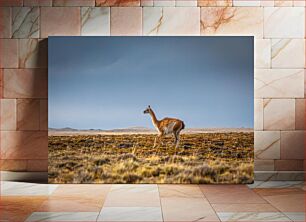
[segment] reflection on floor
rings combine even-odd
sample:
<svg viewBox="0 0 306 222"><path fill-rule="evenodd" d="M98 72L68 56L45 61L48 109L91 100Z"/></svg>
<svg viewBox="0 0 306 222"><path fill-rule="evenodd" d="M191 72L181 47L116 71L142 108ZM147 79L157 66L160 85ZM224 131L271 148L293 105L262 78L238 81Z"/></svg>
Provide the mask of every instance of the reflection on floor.
<svg viewBox="0 0 306 222"><path fill-rule="evenodd" d="M305 188L302 182L257 182L251 186L241 185L117 185L53 185L1 181L0 221L173 221L256 221L305 221Z"/></svg>

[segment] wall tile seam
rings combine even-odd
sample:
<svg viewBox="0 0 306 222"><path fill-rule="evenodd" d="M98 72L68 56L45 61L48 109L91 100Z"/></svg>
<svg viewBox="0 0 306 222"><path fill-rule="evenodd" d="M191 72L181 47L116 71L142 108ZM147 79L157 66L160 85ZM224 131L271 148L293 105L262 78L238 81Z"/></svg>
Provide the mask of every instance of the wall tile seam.
<svg viewBox="0 0 306 222"><path fill-rule="evenodd" d="M279 132L277 131L282 132L291 132L300 131L304 131L306 130L292 129L281 129L283 130L277 129L269 129L265 130L266 129L262 130L258 131L260 130L256 130L259 132L268 132L273 131L274 132L276 131Z"/></svg>
<svg viewBox="0 0 306 222"><path fill-rule="evenodd" d="M42 6L39 6L40 10L39 8L39 34L38 32L39 39L44 39L42 38L41 37L41 28L42 26L41 23L42 25L41 20L42 15L41 17L42 13L42 10L41 12ZM53 2L53 0L52 0L51 5Z"/></svg>
<svg viewBox="0 0 306 222"><path fill-rule="evenodd" d="M41 27L41 10L39 10L39 27ZM91 7L89 6L71 6L73 7L80 8L80 11L82 7ZM50 9L50 6L32 6L35 7L39 8L44 7L49 7ZM279 39L277 38L255 38L258 39ZM280 38L283 39L304 39L302 38ZM13 38L16 39L32 39L32 38ZM41 38L41 31L39 28L39 38ZM260 6L253 6L251 7L258 8L263 8ZM190 6L186 7L183 8L195 8L195 7L191 7ZM136 7L142 8L145 6L138 6ZM263 21L263 23L263 31L265 25ZM200 22L201 20L201 11L200 13ZM103 8L101 7L93 7L96 8ZM105 8L112 8L110 7L102 7ZM143 19L143 12L142 14L142 21ZM81 27L79 27L80 29L80 34L81 32ZM127 8L125 7L118 7L121 8ZM263 15L262 14L264 20L264 13ZM200 8L202 7L197 7L196 8ZM164 7L160 7L158 8L162 8ZM38 38L34 38L33 39L37 39ZM132 6L135 7L137 6ZM180 8L182 7L177 7ZM80 18L81 20L81 15ZM58 7L57 5L56 7ZM239 7L241 7L240 5ZM175 6L174 8L176 8ZM109 13L111 14L111 12ZM111 17L111 15L109 16ZM203 35L202 33L201 35ZM143 36L143 33L142 34Z"/></svg>
<svg viewBox="0 0 306 222"><path fill-rule="evenodd" d="M194 34L184 35L185 34L171 35L172 34L168 35L158 34L154 35L146 34L143 32L144 28L144 16L143 9L142 9L141 14L142 14L141 18L142 32L141 36L156 36L160 37L167 36L198 36L202 36L201 31L201 11L200 7L189 7L190 8L199 8L199 15L198 20L199 24L198 29L198 33ZM169 8L171 7L158 6L154 6L154 8L159 9L161 9L162 12L164 8ZM188 8L188 7L183 7L179 6L175 7L172 6L172 8ZM143 8L145 7L141 7Z"/></svg>
<svg viewBox="0 0 306 222"><path fill-rule="evenodd" d="M14 100L21 99L30 99L28 100L33 99L41 100L48 99L48 97L5 97L3 95L1 99L16 99Z"/></svg>
<svg viewBox="0 0 306 222"><path fill-rule="evenodd" d="M45 158L41 158L33 159L34 158L30 159L25 159L27 158L21 159L22 158L16 159L10 159L2 158L4 159L0 159L0 161L3 160L15 160L19 161L17 160L22 161L26 161L37 160L41 161L44 160L48 161L49 160ZM1 165L0 167L1 169Z"/></svg>
<svg viewBox="0 0 306 222"><path fill-rule="evenodd" d="M259 158L254 158L254 161L259 160L264 160L262 161L270 160L274 160L272 161L279 160L283 160L280 158L276 158L270 159L272 158L266 158L263 157Z"/></svg>
<svg viewBox="0 0 306 222"><path fill-rule="evenodd" d="M139 5L128 5L124 6L116 5L104 6L100 6L96 0L94 5L54 5L54 2L52 1L51 5L46 6L40 5L26 5L23 1L21 5L14 5L0 6L1 8L14 7L127 7L125 8L134 7L157 7L153 5L155 4L149 6L145 6L141 5L141 0L139 1ZM260 5L259 6L253 5L247 5L235 6L232 0L232 5L228 6L217 5L215 6L201 6L199 5L199 1L197 1L197 5L193 5L179 6L177 4L178 1L175 1L175 6L160 6L163 7L246 7L244 8L253 7L272 8L297 8L304 7L306 6L298 5L294 5L294 2L293 4L289 6L284 5L270 5L266 6Z"/></svg>
<svg viewBox="0 0 306 222"><path fill-rule="evenodd" d="M265 8L279 8L277 7L285 8L289 8L306 7L304 6L293 6L295 5L289 6L285 6L279 5L280 6L275 5L267 6L258 5L260 6L252 5L236 5L236 6L232 4L233 5L227 6L218 5L210 6L203 6L199 5L199 1L197 1L197 5L185 5L187 6L177 5L177 2L179 1L175 1L175 5L171 5L167 6L168 5L162 6L157 6L153 4L153 5L148 6L140 5L142 4L135 6L137 5L130 5L124 6L116 5L104 6L100 6L97 4L94 6L82 6L80 5L79 7L123 7L127 8L132 7L175 7L182 8L187 7L192 8L199 7L203 8L212 7L221 7L219 8L226 7L228 8L233 7L239 7L248 8L253 7L260 8L258 7ZM54 7L76 7L78 6L51 6ZM44 7L48 7L46 6L41 6ZM244 1L246 0L242 0L240 1ZM50 5L49 7L51 7Z"/></svg>
<svg viewBox="0 0 306 222"><path fill-rule="evenodd" d="M18 100L22 101L23 100L32 100L32 101L34 100L39 102L38 117L38 129L32 129L30 130L37 131L41 131L40 127L41 117L40 113L41 109L40 105L41 103L41 99L35 99L37 98L30 99L18 98L16 102L16 124L17 128L15 128L19 131L31 131L27 129L18 129L18 123L19 121L18 116L19 118L18 111Z"/></svg>
<svg viewBox="0 0 306 222"><path fill-rule="evenodd" d="M286 130L282 130L280 133L280 153L282 150L283 148L284 150L283 144L284 146L284 142L282 142L282 138L285 138L282 136L282 132L290 132L290 133L294 132L299 133L304 133L305 135L306 130L292 130L294 131ZM280 159L278 160L292 160L301 161L305 159L293 159L291 158L287 159L286 157L282 157L281 153L280 154ZM305 138L303 138L303 142L305 141ZM304 151L305 149L305 143L304 145ZM300 141L301 143L302 141L302 140ZM304 157L305 156L301 157L304 158Z"/></svg>
<svg viewBox="0 0 306 222"><path fill-rule="evenodd" d="M3 131L16 131L17 129L17 99L7 99L8 100L15 100L14 103L15 103L14 106L14 115L15 119L14 126L15 129L11 130L5 130L7 129L3 130L1 128L2 128L1 125L2 122L1 117L2 115L1 110L2 112L1 107L1 100L5 100L6 98L3 98L3 92L2 94L2 98L0 99L0 134ZM0 136L0 149L1 147L1 134ZM2 91L3 89L5 87L2 87ZM1 148L0 150L1 152Z"/></svg>
<svg viewBox="0 0 306 222"><path fill-rule="evenodd" d="M293 67L280 67L274 66L270 69L275 69L273 70L277 69L281 69L285 70L292 69L299 69L304 70L305 69L304 66L296 67L291 66ZM272 63L272 58L271 60L271 65Z"/></svg>
<svg viewBox="0 0 306 222"><path fill-rule="evenodd" d="M135 34L129 35L120 34L118 35L113 35L112 32L112 10L113 12L112 8L127 8L125 7L110 7L110 36L146 36L143 33L143 7L139 6L141 7L132 7L135 8L141 8L140 13L140 19L141 17L140 21L141 33L140 35Z"/></svg>
<svg viewBox="0 0 306 222"><path fill-rule="evenodd" d="M1 159L0 157L0 160L4 160L7 161L5 160L10 161L14 160L19 161L19 160L22 161L34 160L36 159L23 159L19 158L13 159L9 158L11 159ZM47 160L47 159L46 158L46 160Z"/></svg>
<svg viewBox="0 0 306 222"><path fill-rule="evenodd" d="M284 130L272 130L268 129L270 130L254 130L254 132L284 132L289 131L287 132L298 131L306 131L306 128L305 130L293 129L295 130L290 129Z"/></svg>
<svg viewBox="0 0 306 222"><path fill-rule="evenodd" d="M268 38L270 41L270 65L270 69L305 69L306 67L306 52L304 55L304 66L297 67L291 66L293 67L278 67L274 65L273 64L273 56L272 58L273 52L273 46L272 41L277 39L280 40L289 39L290 41L293 40L304 40L304 48L306 51L306 35L303 39L302 37L296 38L298 37L292 38ZM262 68L255 68L258 69L264 69ZM305 33L306 31L306 25L305 27ZM305 11L306 13L306 10Z"/></svg>
<svg viewBox="0 0 306 222"><path fill-rule="evenodd" d="M278 174L282 175L291 174L297 172L301 172L299 173L305 172L306 172L306 171L302 170L302 167L301 170L296 169L292 169L291 171L287 169L288 170L280 170L276 168L278 168L276 164L274 167L274 168L278 170L272 171L270 172L274 174L272 175L275 176L274 172L276 172ZM255 173L257 173L256 170ZM264 172L266 172L265 170ZM296 181L295 179L294 181Z"/></svg>
<svg viewBox="0 0 306 222"><path fill-rule="evenodd" d="M285 176L287 174L299 173L303 173L306 174L303 172L306 172L305 170L291 170L293 171L287 170L277 170L276 171L276 167L274 162L274 168L275 170L273 171L264 171L266 170L260 171L254 171L255 175L257 173L261 174L259 173L271 173L272 178L279 175L280 176L284 175ZM276 181L283 181L281 180L273 180ZM298 180L292 180L295 181L300 181ZM304 181L304 179L301 180Z"/></svg>
<svg viewBox="0 0 306 222"><path fill-rule="evenodd" d="M51 8L67 8L86 7L99 8L104 7L108 7L112 8L116 7L127 8L135 8L139 7L144 8L144 7L153 8L161 7L168 8L206 8L210 7L219 8L235 8L239 7L244 8L280 8L278 7L285 8L295 8L306 7L304 6L222 6L218 5L212 6L198 6L200 5L194 6L177 6L179 5L171 6L126 6L118 6L114 5L110 6L101 6L97 5L93 6L80 5L66 6L56 6L54 5L50 6L28 5L24 5L22 6L0 6L0 8L23 8L32 7Z"/></svg>
<svg viewBox="0 0 306 222"><path fill-rule="evenodd" d="M305 68L301 66L299 67L269 67L265 68L261 67L256 67L255 65L255 70L275 70L280 69L284 70L297 69L304 70ZM272 62L272 59L271 60Z"/></svg>
<svg viewBox="0 0 306 222"><path fill-rule="evenodd" d="M294 99L292 100L299 99L303 99L304 97L305 96L299 97L288 97L290 96L286 97L267 97L269 96L265 97L255 97L254 95L254 99L280 99L281 100L288 99L286 100L290 99Z"/></svg>
<svg viewBox="0 0 306 222"><path fill-rule="evenodd" d="M25 129L21 130L20 129L16 130L18 129L14 130L10 130L4 129L6 130L0 130L0 132L48 132L48 130L40 129L34 130L30 129L32 130L23 130Z"/></svg>
<svg viewBox="0 0 306 222"><path fill-rule="evenodd" d="M96 5L96 0L94 0L93 4L94 3L95 4L88 6L90 5L81 5L83 4L77 5L55 5L55 1L53 0L52 0L51 4L52 5L48 7L82 7L80 6L85 7L95 7Z"/></svg>
<svg viewBox="0 0 306 222"><path fill-rule="evenodd" d="M4 171L8 170L6 171L17 172L29 172L27 171L28 167L28 162L27 160L17 159L0 159L0 161L6 160L15 161L21 161L26 165L23 167L21 167L17 169L13 170L5 169L4 170L1 168L6 168L1 165L0 168L1 172L2 170ZM8 168L10 168L9 166Z"/></svg>
<svg viewBox="0 0 306 222"><path fill-rule="evenodd" d="M0 99L48 99L48 94L47 97L5 97L4 94L5 83L4 78L3 76L2 87L3 94L2 92L2 98ZM1 67L3 68L0 68L1 69L3 70L3 74L2 74L4 77L5 70L35 70L40 69L45 71L47 72L43 73L48 75L48 68L41 67L31 68L7 68Z"/></svg>
<svg viewBox="0 0 306 222"><path fill-rule="evenodd" d="M111 7L109 6L102 6L98 7L90 6L81 6L80 9L80 35L78 36L85 36L85 37L89 35L82 35L82 8L107 8L109 12L108 15L109 26L108 28L109 34L107 35L94 35L97 36L110 36L111 34L111 24L110 26L111 20Z"/></svg>
<svg viewBox="0 0 306 222"><path fill-rule="evenodd" d="M298 127L297 120L298 116L296 114L297 110L296 109L297 101L302 100L304 100L304 118L305 118L306 113L305 112L306 108L305 110L306 106L305 108L305 98L301 98L303 99L295 99L295 127L296 131L300 131L298 130L305 131L306 129L306 124L305 119L304 122L302 125L304 125L303 128L305 129L297 129Z"/></svg>
<svg viewBox="0 0 306 222"><path fill-rule="evenodd" d="M291 40L305 40L306 42L306 37L304 38L300 38L296 37L292 38L287 38L288 37L284 38L265 38L267 39L263 38L254 38L258 41L263 40L277 40L275 39L282 40L288 39ZM0 39L13 40L19 40L32 39L41 40L48 39L47 37L45 38L40 37L36 38L38 37L28 38L14 38L0 37ZM219 34L221 35L209 35L212 36L217 36L215 37L222 36L232 36L230 35L223 35ZM253 35L242 35L236 34L238 35L232 35L235 36L255 36ZM259 67L256 69L270 69L267 67ZM105 8L111 8L109 7L102 7Z"/></svg>
<svg viewBox="0 0 306 222"><path fill-rule="evenodd" d="M298 132L302 133L300 132L306 132L306 128L305 130L278 130L276 131L285 132L292 132L293 131Z"/></svg>
<svg viewBox="0 0 306 222"><path fill-rule="evenodd" d="M37 39L37 37L29 38L15 38L9 37L11 38L0 37L1 40L40 40L49 39L47 38L42 38L38 37Z"/></svg>
<svg viewBox="0 0 306 222"><path fill-rule="evenodd" d="M275 163L276 161L280 161L281 163L282 160L289 161L304 162L306 161L305 159L294 159L290 158L292 159L274 159Z"/></svg>
<svg viewBox="0 0 306 222"><path fill-rule="evenodd" d="M162 8L264 8L297 8L306 7L304 6L97 6L99 5L91 6L82 5L66 6L29 6L25 5L23 6L0 6L0 8L75 8L82 7L101 8L105 7L116 8Z"/></svg>
<svg viewBox="0 0 306 222"><path fill-rule="evenodd" d="M294 67L290 68L292 67L288 68L290 67L286 68L280 67L266 68L256 68L255 66L255 70L292 70L297 69L304 70L304 68L302 67Z"/></svg>
<svg viewBox="0 0 306 222"><path fill-rule="evenodd" d="M0 161L7 161L5 160L12 161L21 161L25 162L25 168L27 171L28 167L28 160L30 159L23 159L17 158L19 159L0 159ZM2 166L0 166L0 169L2 169ZM19 172L23 172L25 171L21 171L21 169ZM17 170L15 171L18 172Z"/></svg>
<svg viewBox="0 0 306 222"><path fill-rule="evenodd" d="M279 146L279 158L275 158L267 157L268 158L262 157L257 156L263 154L268 150L270 149L264 150L264 151L262 149L260 149L257 151L255 151L255 146L254 149L254 161L259 160L264 160L262 161L270 160L274 161L276 160L280 160L281 156L281 152L280 145ZM280 138L275 141L280 143L281 139L281 138ZM257 153L261 151L263 151L263 152L262 152L258 154ZM254 140L254 145L256 142L256 140ZM270 146L273 144L269 145ZM274 130L273 132L275 132Z"/></svg>
<svg viewBox="0 0 306 222"><path fill-rule="evenodd" d="M25 132L25 131L30 133L31 132L35 133L36 132L48 132L48 130L0 130L0 132Z"/></svg>
<svg viewBox="0 0 306 222"><path fill-rule="evenodd" d="M112 12L111 7L109 7L109 36L111 36L111 16Z"/></svg>
<svg viewBox="0 0 306 222"><path fill-rule="evenodd" d="M254 97L254 99L259 99L274 100L294 100L299 99L303 99L306 97Z"/></svg>
<svg viewBox="0 0 306 222"><path fill-rule="evenodd" d="M24 69L29 70L36 70L37 69L48 70L47 66L46 68L42 67L38 67L28 68L18 68L20 67L12 68L7 68L4 67L0 68L0 69L7 70L26 70Z"/></svg>
<svg viewBox="0 0 306 222"><path fill-rule="evenodd" d="M72 7L68 6L39 6L42 8L55 8L53 9L60 8L78 8L79 10L78 9L79 22L78 29L79 35L72 35L73 36L82 36L81 33L81 6L70 6ZM42 25L41 21L42 17L42 12L39 17L40 17L40 24L39 35L40 39L48 39L49 36L45 37L42 37L41 30ZM52 36L57 36L57 35L49 35ZM62 36L63 35L59 35L58 36ZM82 6L85 7L87 6ZM67 35L70 36L71 36L71 35ZM66 36L65 34L64 36Z"/></svg>
<svg viewBox="0 0 306 222"><path fill-rule="evenodd" d="M111 7L108 6L104 6L100 7L102 6L97 7L96 4L96 0L95 2L95 7L93 8L109 8L109 17L108 15L109 23L109 28L108 32L109 30L109 35L105 35L107 36L111 36ZM82 8L84 7L80 7L80 36L84 36L82 34Z"/></svg>

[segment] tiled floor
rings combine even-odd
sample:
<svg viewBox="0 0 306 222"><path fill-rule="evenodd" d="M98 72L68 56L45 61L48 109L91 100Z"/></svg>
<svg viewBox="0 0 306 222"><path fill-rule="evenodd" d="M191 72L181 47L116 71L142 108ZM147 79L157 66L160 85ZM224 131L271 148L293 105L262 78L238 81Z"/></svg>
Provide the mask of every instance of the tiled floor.
<svg viewBox="0 0 306 222"><path fill-rule="evenodd" d="M268 221L305 221L305 188L301 182L257 182L251 186L242 185L122 185L55 185L8 182L1 181L0 221L101 221L185 221Z"/></svg>

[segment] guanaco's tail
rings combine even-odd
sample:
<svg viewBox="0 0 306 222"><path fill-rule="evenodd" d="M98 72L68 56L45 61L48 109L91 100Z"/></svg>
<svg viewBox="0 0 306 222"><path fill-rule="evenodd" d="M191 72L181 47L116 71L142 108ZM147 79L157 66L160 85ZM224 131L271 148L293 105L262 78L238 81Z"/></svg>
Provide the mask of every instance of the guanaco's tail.
<svg viewBox="0 0 306 222"><path fill-rule="evenodd" d="M183 121L182 122L182 129L185 129L185 125Z"/></svg>

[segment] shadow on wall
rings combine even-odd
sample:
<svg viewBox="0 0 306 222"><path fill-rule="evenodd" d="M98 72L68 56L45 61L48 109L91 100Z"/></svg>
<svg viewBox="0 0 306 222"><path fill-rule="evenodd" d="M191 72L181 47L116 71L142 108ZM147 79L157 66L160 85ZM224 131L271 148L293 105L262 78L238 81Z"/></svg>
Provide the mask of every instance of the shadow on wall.
<svg viewBox="0 0 306 222"><path fill-rule="evenodd" d="M18 69L4 69L2 81L2 93L1 98L5 98L1 108L1 117L0 121L1 125L1 168L2 172L1 177L2 180L22 181L47 182L48 158L48 106L48 73L47 69L48 45L48 40L27 39L23 39L19 41Z"/></svg>

